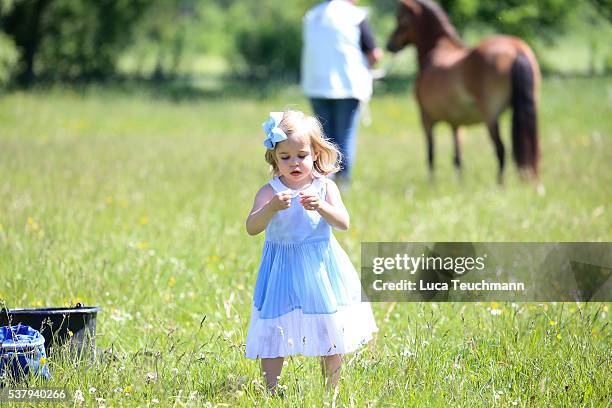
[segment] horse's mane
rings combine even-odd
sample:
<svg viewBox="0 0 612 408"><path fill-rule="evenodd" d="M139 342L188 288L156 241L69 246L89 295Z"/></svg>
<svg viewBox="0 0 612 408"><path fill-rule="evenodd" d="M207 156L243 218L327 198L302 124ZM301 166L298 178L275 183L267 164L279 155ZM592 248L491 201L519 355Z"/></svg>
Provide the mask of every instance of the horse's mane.
<svg viewBox="0 0 612 408"><path fill-rule="evenodd" d="M431 0L416 0L424 9L428 11L435 20L440 24L440 28L446 36L447 35L455 44L463 46L463 42L459 36L456 30L450 21L447 15L442 8Z"/></svg>

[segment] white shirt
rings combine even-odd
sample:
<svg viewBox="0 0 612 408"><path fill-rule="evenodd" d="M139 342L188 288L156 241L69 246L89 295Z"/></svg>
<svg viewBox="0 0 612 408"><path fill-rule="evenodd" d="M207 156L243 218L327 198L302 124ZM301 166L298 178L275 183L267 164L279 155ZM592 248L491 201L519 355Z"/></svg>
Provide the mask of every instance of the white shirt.
<svg viewBox="0 0 612 408"><path fill-rule="evenodd" d="M368 101L372 93L372 77L369 70L367 59L360 47L360 32L359 25L366 17L367 11L345 0L332 0L321 3L309 10L303 20L303 40L301 82L302 90L308 97L334 99L356 98L362 101Z"/></svg>

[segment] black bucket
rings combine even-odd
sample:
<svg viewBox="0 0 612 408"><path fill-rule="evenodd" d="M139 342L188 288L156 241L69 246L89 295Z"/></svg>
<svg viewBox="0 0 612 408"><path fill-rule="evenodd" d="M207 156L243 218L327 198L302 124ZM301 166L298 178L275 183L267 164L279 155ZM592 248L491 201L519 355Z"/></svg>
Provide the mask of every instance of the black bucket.
<svg viewBox="0 0 612 408"><path fill-rule="evenodd" d="M0 326L6 326L27 325L39 331L45 337L45 349L48 355L52 355L54 348L68 344L71 351L80 356L88 355L94 357L95 351L96 317L100 307L85 307L79 303L73 308L39 308L17 309L0 309Z"/></svg>

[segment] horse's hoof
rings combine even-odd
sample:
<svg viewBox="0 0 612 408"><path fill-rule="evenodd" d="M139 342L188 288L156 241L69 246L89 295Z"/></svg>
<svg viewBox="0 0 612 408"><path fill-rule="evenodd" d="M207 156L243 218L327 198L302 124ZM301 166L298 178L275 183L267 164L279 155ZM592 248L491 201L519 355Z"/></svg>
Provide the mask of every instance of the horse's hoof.
<svg viewBox="0 0 612 408"><path fill-rule="evenodd" d="M504 186L504 179L502 175L500 173L497 178L497 182L498 186L503 188Z"/></svg>

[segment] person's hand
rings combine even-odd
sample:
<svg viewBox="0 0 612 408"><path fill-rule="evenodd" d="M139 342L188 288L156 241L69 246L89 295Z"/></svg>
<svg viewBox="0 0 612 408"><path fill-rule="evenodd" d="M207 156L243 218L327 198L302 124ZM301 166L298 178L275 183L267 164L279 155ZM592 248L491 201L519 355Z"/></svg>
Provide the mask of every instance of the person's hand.
<svg viewBox="0 0 612 408"><path fill-rule="evenodd" d="M379 48L374 48L374 49L367 53L366 55L369 65L371 68L375 66L383 57L383 51Z"/></svg>
<svg viewBox="0 0 612 408"><path fill-rule="evenodd" d="M318 211L324 204L322 200L316 195L305 193L300 192L300 204L307 210L311 210Z"/></svg>
<svg viewBox="0 0 612 408"><path fill-rule="evenodd" d="M284 192L276 193L270 201L269 204L274 211L278 211L286 209L290 207L292 197L290 193Z"/></svg>

